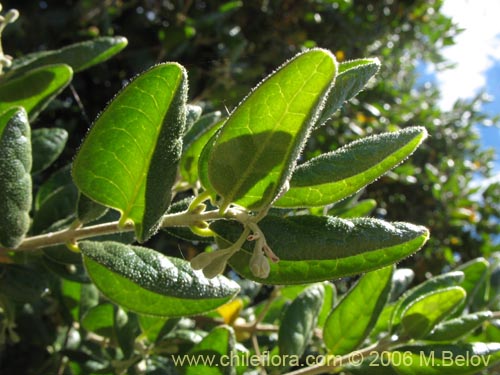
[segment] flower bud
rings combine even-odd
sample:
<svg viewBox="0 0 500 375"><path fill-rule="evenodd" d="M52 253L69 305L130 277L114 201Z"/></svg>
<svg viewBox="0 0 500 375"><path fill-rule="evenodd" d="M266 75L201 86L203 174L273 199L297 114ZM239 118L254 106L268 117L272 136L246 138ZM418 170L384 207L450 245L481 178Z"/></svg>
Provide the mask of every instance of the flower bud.
<svg viewBox="0 0 500 375"><path fill-rule="evenodd" d="M194 270L198 270L203 268L210 264L210 263L213 259L213 254L211 253L204 252L197 255L193 258L191 260L191 266Z"/></svg>
<svg viewBox="0 0 500 375"><path fill-rule="evenodd" d="M226 256L221 258L218 258L214 259L211 263L203 268L203 273L207 278L211 279L224 272L226 266L227 260Z"/></svg>
<svg viewBox="0 0 500 375"><path fill-rule="evenodd" d="M11 23L15 22L18 18L19 17L19 13L18 10L14 9L10 9L5 15L5 20L7 23Z"/></svg>
<svg viewBox="0 0 500 375"><path fill-rule="evenodd" d="M251 271L256 277L264 279L268 277L270 272L270 265L267 257L265 256L260 248L256 248L254 251L250 260L249 266Z"/></svg>

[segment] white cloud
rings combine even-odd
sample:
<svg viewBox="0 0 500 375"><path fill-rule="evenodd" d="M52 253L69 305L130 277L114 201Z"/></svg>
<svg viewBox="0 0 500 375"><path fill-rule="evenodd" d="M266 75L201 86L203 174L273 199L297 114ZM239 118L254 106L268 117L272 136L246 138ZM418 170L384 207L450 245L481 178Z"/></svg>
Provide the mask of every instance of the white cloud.
<svg viewBox="0 0 500 375"><path fill-rule="evenodd" d="M470 98L486 87L486 71L492 67L496 62L500 62L500 23L498 19L500 12L500 1L494 0L445 0L442 10L444 14L449 15L458 26L466 30L456 37L454 46L447 47L442 50L444 57L450 61L457 64L455 68L436 73L436 78L442 92L442 98L441 105L443 109L450 109L457 98Z"/></svg>

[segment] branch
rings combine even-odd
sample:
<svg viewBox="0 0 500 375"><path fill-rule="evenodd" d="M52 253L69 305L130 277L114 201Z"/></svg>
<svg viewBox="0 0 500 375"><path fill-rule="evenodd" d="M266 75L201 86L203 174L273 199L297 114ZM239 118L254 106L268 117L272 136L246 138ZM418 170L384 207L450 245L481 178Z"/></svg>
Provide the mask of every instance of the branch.
<svg viewBox="0 0 500 375"><path fill-rule="evenodd" d="M25 238L17 248L13 249L0 248L0 254L12 251L30 251L56 245L69 243L80 239L134 230L134 224L127 224L123 227L119 227L119 221L77 228L69 228L62 230ZM161 227L187 227L195 225L200 222L220 219L233 216L231 212L225 216L221 216L217 210L198 213L196 212L186 211L179 213L165 215L162 220Z"/></svg>

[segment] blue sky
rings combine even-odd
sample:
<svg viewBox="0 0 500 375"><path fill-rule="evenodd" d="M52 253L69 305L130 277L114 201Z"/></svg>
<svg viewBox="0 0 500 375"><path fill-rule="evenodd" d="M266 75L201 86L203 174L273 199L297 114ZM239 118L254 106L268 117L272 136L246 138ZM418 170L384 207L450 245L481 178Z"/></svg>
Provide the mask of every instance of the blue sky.
<svg viewBox="0 0 500 375"><path fill-rule="evenodd" d="M464 99L473 97L479 92L483 91L491 96L492 102L484 106L483 110L492 115L500 115L500 23L498 19L500 12L500 0L445 0L442 10L465 30L456 38L456 45L443 49L443 56L456 64L456 68L440 72L435 72L436 82L440 87L442 94L441 106L445 109L449 109L457 99ZM478 126L484 147L492 147L496 149L497 155L496 170L500 174L500 128Z"/></svg>

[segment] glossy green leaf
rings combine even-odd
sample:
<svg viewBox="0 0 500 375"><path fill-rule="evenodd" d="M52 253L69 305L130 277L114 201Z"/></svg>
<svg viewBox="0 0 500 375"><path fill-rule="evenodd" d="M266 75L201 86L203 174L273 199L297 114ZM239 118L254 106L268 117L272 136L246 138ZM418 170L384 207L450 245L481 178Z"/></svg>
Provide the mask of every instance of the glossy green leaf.
<svg viewBox="0 0 500 375"><path fill-rule="evenodd" d="M364 274L360 279L340 301L334 308L326 321L323 331L323 338L326 346L331 353L337 355L344 355L358 348L370 333L374 326L388 299L391 288L391 283L394 267L394 265Z"/></svg>
<svg viewBox="0 0 500 375"><path fill-rule="evenodd" d="M463 309L468 307L470 311L477 311L477 309L485 306L487 302L487 283L489 275L489 264L487 260L481 257L472 260L456 268L457 271L462 271L464 274L464 279L460 285L460 286L466 290L467 296Z"/></svg>
<svg viewBox="0 0 500 375"><path fill-rule="evenodd" d="M290 181L290 188L274 205L278 207L308 207L321 206L337 202L353 194L368 184L372 182L400 163L414 152L427 135L427 131L422 127L410 127L399 131L372 136L355 141L335 151L317 157L301 165L296 168Z"/></svg>
<svg viewBox="0 0 500 375"><path fill-rule="evenodd" d="M337 64L332 54L328 50L314 49L296 56L267 78L239 105L226 121L211 150L208 162L208 175L211 185L222 198L222 210L233 202L253 210L259 210L269 205L277 196L290 176L297 158L324 103L325 96L334 82L337 71Z"/></svg>
<svg viewBox="0 0 500 375"><path fill-rule="evenodd" d="M375 219L362 218L349 220L332 217L321 217L305 215L285 218L269 215L258 223L269 245L280 259L280 262L270 264L271 269L269 277L265 279L256 278L249 269L249 263L254 244L247 242L243 245L243 249L230 258L229 263L237 272L249 279L270 284L296 284L328 280L369 271L395 263L417 251L428 239L428 230L423 227L401 222L390 223ZM218 236L222 248L236 241L242 232L242 227L238 223L230 221L216 221L210 227Z"/></svg>
<svg viewBox="0 0 500 375"><path fill-rule="evenodd" d="M32 196L32 182L30 173L32 164L31 157L30 128L26 112L21 108L14 108L0 114L0 231L0 246L13 247L18 246L29 229L30 219L29 213L31 208Z"/></svg>
<svg viewBox="0 0 500 375"><path fill-rule="evenodd" d="M464 277L463 272L459 271L448 272L434 277L420 284L404 293L397 302L392 319L392 326L395 327L400 323L403 312L410 304L422 296L426 295L428 293L453 286L459 285L462 281Z"/></svg>
<svg viewBox="0 0 500 375"><path fill-rule="evenodd" d="M234 374L234 367L230 364L231 356L235 355L235 341L234 332L232 328L228 326L220 326L215 328L199 343L190 350L184 358L191 360L192 364L184 367L184 375L227 375ZM209 358L214 362L210 365L206 364L203 360Z"/></svg>
<svg viewBox="0 0 500 375"><path fill-rule="evenodd" d="M417 339L426 337L435 326L453 312L466 297L466 293L464 289L460 287L451 287L427 293L418 299L412 302L403 312L401 319L402 327L406 335Z"/></svg>
<svg viewBox="0 0 500 375"><path fill-rule="evenodd" d="M453 341L458 339L481 325L485 321L492 318L492 313L489 311L485 311L464 315L457 318L442 322L435 327L430 334L425 337L426 340L437 341Z"/></svg>
<svg viewBox="0 0 500 375"><path fill-rule="evenodd" d="M221 121L217 121L220 117L220 112L203 116L186 134L184 138L184 148L180 163L180 173L185 180L192 185L195 185L199 179L198 172L198 162L203 149L207 143L220 128L224 123Z"/></svg>
<svg viewBox="0 0 500 375"><path fill-rule="evenodd" d="M84 314L81 320L82 327L87 331L94 332L100 335L107 337L113 337L113 331L114 321L115 307L110 303L104 303L99 305L98 305L91 308Z"/></svg>
<svg viewBox="0 0 500 375"><path fill-rule="evenodd" d="M42 128L33 130L31 136L33 160L32 173L36 173L42 171L51 165L59 156L62 152L66 144L68 138L68 134L66 130L59 128Z"/></svg>
<svg viewBox="0 0 500 375"><path fill-rule="evenodd" d="M180 157L185 120L185 104L187 92L187 77L184 68L174 63L166 63L155 66L135 79L118 94L96 121L80 149L73 164L73 177L78 188L86 195L100 204L117 209L121 214L120 223L134 222L137 239L143 241L150 237L157 229L160 221L171 201L171 189L175 181L178 161Z"/></svg>
<svg viewBox="0 0 500 375"><path fill-rule="evenodd" d="M411 345L399 347L397 351L392 351L390 355L391 366L401 375L460 375L477 374L482 370L492 366L500 361L500 343L484 343L478 342L469 344L429 345Z"/></svg>
<svg viewBox="0 0 500 375"><path fill-rule="evenodd" d="M38 68L18 77L13 78L9 80L5 80L0 83L0 113L15 106L21 106L27 111L30 121L33 121L41 110L58 94L70 83L73 75L72 69L68 65L61 64L57 65L52 65Z"/></svg>
<svg viewBox="0 0 500 375"><path fill-rule="evenodd" d="M17 75L47 65L60 64L70 65L74 72L78 72L100 63L108 59L119 52L126 47L128 42L126 38L121 36L113 37L101 37L90 40L69 45L57 50L39 52L28 54L14 60L12 66L6 76Z"/></svg>
<svg viewBox="0 0 500 375"><path fill-rule="evenodd" d="M313 284L300 293L286 309L280 323L280 327L278 335L279 354L284 358L291 356L300 357L304 352L313 334L323 304L324 294L324 286L321 284Z"/></svg>
<svg viewBox="0 0 500 375"><path fill-rule="evenodd" d="M84 256L84 262L90 277L103 294L116 303L134 312L162 316L179 316L192 315L212 310L230 300L239 290L238 285L222 276L211 279L206 279L201 272L193 271L188 262L181 259L168 257L150 249L142 247L126 245L114 242L98 242L82 241L79 246Z"/></svg>
<svg viewBox="0 0 500 375"><path fill-rule="evenodd" d="M325 106L317 123L317 126L324 124L344 103L357 95L369 81L371 77L377 73L380 67L380 61L375 57L370 59L360 59L343 62L338 65L338 74L336 80L335 85L329 94Z"/></svg>

